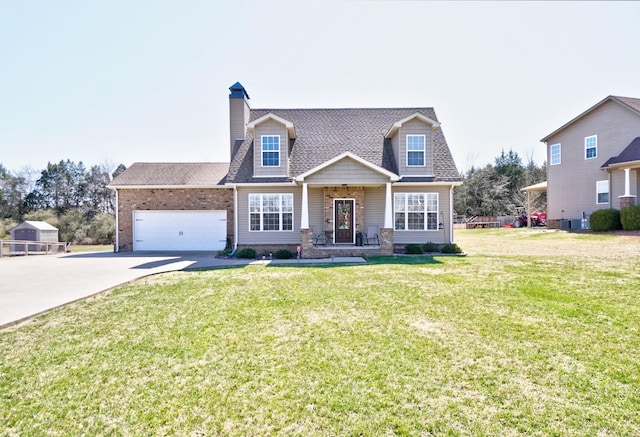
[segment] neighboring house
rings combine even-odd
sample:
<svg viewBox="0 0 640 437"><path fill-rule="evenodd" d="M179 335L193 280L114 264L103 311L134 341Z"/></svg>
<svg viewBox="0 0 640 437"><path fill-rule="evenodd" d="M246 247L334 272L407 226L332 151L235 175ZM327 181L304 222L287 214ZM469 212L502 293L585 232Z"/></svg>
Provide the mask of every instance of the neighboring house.
<svg viewBox="0 0 640 437"><path fill-rule="evenodd" d="M582 228L588 223L587 219L594 210L606 208L620 209L635 204L640 185L638 174L640 167L640 99L614 96L608 96L541 140L547 144L547 214L549 227L561 227Z"/></svg>
<svg viewBox="0 0 640 437"><path fill-rule="evenodd" d="M141 250L219 250L230 244L235 248L252 247L262 254L285 248L295 251L300 245L303 257L326 257L334 255L391 254L395 248L410 243L449 243L453 241L453 189L461 180L433 108L337 109L251 109L248 104L249 96L238 82L230 88L230 163L135 163L109 185L117 192L117 248L122 251Z"/></svg>

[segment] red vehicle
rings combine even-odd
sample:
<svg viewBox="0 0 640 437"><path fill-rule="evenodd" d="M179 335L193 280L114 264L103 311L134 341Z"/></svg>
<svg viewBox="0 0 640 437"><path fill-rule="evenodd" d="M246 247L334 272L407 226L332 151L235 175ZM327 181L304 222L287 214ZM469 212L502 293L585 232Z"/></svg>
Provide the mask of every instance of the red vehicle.
<svg viewBox="0 0 640 437"><path fill-rule="evenodd" d="M531 214L531 227L542 226L546 226L547 222L546 221L547 217L546 212L535 212ZM526 213L516 217L513 223L513 227L518 228L523 227L527 227L528 223L528 219Z"/></svg>

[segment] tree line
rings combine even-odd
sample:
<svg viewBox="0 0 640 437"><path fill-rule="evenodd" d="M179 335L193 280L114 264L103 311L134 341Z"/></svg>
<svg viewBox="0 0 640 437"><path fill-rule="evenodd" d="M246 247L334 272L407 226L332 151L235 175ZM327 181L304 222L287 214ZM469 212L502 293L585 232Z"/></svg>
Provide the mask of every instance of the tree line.
<svg viewBox="0 0 640 437"><path fill-rule="evenodd" d="M463 185L454 188L454 209L457 215L468 217L473 216L501 216L518 215L527 204L527 193L520 189L546 180L546 162L539 166L530 158L525 165L518 154L511 149L506 154L503 149L500 155L496 157L494 163L478 169L472 167L463 174ZM546 193L531 193L532 212L546 210Z"/></svg>
<svg viewBox="0 0 640 437"><path fill-rule="evenodd" d="M114 215L115 201L115 193L107 187L111 180L127 168L122 164L115 167L109 164L95 165L87 168L81 161L77 163L68 159L55 163L48 163L45 169L38 172L29 168L16 172L9 171L0 162L0 238L7 239L11 228L25 220L37 220L44 221L58 228L60 240L78 244L110 244L114 241L115 231Z"/></svg>

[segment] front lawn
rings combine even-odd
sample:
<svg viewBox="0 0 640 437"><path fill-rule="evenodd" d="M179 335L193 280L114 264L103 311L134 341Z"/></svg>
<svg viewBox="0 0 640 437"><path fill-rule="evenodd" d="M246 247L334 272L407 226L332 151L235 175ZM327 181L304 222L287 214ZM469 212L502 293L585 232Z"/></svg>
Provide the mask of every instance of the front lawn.
<svg viewBox="0 0 640 437"><path fill-rule="evenodd" d="M0 331L0 435L433 435L640 435L640 307L640 237L519 230L456 231L456 240L468 257L400 257L372 259L368 264L353 266L248 266L244 268L164 274L148 278L41 316L26 324Z"/></svg>

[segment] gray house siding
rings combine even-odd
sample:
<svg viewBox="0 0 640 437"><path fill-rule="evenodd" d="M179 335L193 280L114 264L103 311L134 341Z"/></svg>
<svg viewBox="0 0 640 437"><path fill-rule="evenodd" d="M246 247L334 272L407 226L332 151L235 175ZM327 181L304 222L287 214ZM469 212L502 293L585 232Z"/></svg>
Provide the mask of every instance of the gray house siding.
<svg viewBox="0 0 640 437"><path fill-rule="evenodd" d="M366 232L368 226L377 225L379 229L382 229L384 225L385 201L386 187L381 188L365 188L364 198L365 206L364 228L362 231Z"/></svg>
<svg viewBox="0 0 640 437"><path fill-rule="evenodd" d="M429 242L438 243L446 243L452 240L452 236L448 234L449 230L447 224L449 223L450 201L450 186L397 186L393 188L393 194L398 193L438 193L438 222L445 224L444 229L424 231L394 231L394 244L400 244L423 243Z"/></svg>
<svg viewBox="0 0 640 437"><path fill-rule="evenodd" d="M308 188L309 219L309 225L316 233L325 230L324 216L323 188Z"/></svg>
<svg viewBox="0 0 640 437"><path fill-rule="evenodd" d="M254 144L254 177L286 176L288 173L288 145L289 141L286 127L282 124L274 120L266 120L255 127ZM279 166L270 166L264 167L262 164L262 135L279 136L280 153L279 156Z"/></svg>
<svg viewBox="0 0 640 437"><path fill-rule="evenodd" d="M398 134L398 155L396 157L399 168L400 175L413 176L429 176L433 175L433 158L432 135L431 126L417 119L413 119L403 124ZM425 165L421 167L411 166L407 166L407 158L406 139L407 135L425 135Z"/></svg>
<svg viewBox="0 0 640 437"><path fill-rule="evenodd" d="M291 186L269 187L255 186L257 187L238 187L238 243L242 245L261 244L298 244L300 241L300 222L301 212L300 207L302 199L302 191L300 187ZM293 231L249 231L249 194L263 194L266 193L293 193Z"/></svg>
<svg viewBox="0 0 640 437"><path fill-rule="evenodd" d="M347 157L305 178L305 182L312 184L341 185L342 184L355 184L360 185L372 183L378 184L387 182L389 178L370 168L368 168L355 160Z"/></svg>
<svg viewBox="0 0 640 437"><path fill-rule="evenodd" d="M561 163L557 165L548 165L547 171L548 189L547 193L548 215L549 219L572 219L581 218L583 211L588 217L593 211L610 206L597 203L596 181L609 180L609 174L600 168L609 158L619 155L634 138L640 135L640 117L613 101L608 101L553 136L547 139L547 162L550 163L550 145L561 143ZM624 190L624 174L621 170L613 172L610 184L610 202L612 207L619 208L618 196L622 195ZM585 137L597 135L597 158L585 159Z"/></svg>

